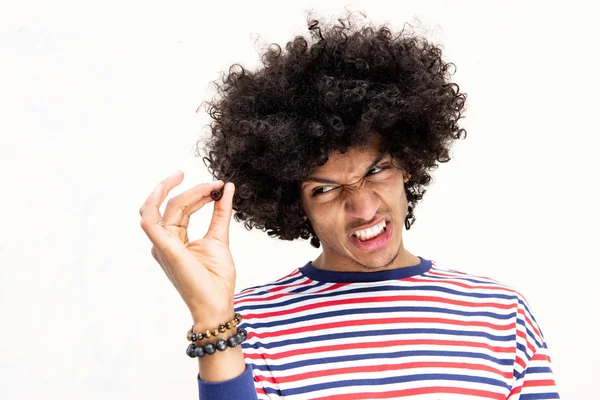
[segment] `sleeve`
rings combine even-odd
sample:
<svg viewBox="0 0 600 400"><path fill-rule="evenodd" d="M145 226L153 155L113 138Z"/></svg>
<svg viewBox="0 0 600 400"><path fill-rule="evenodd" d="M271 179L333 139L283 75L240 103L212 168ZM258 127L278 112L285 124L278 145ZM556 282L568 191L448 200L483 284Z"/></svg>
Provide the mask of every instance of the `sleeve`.
<svg viewBox="0 0 600 400"><path fill-rule="evenodd" d="M545 342L543 346L536 351L531 358L526 368L519 378L515 382L509 395L508 400L522 400L545 399L558 399L560 398L557 390L551 367L551 360Z"/></svg>
<svg viewBox="0 0 600 400"><path fill-rule="evenodd" d="M517 348L515 356L514 380L507 400L560 399L553 375L548 348L540 328L530 311L530 307L525 299L520 296L518 307L517 322L516 326Z"/></svg>
<svg viewBox="0 0 600 400"><path fill-rule="evenodd" d="M248 363L244 372L239 376L226 381L218 382L210 382L202 381L198 373L197 378L199 390L199 400L222 400L226 399L247 400L258 400L257 394L254 383L251 366Z"/></svg>

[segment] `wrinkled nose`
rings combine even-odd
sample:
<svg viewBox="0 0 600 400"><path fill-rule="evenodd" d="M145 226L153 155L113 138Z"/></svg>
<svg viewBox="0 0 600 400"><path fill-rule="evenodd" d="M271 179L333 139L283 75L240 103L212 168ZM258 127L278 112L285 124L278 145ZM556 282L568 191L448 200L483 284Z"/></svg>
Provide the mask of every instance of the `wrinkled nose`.
<svg viewBox="0 0 600 400"><path fill-rule="evenodd" d="M364 187L353 188L346 191L346 197L345 210L348 215L354 218L366 221L372 221L381 205L379 197L372 191Z"/></svg>

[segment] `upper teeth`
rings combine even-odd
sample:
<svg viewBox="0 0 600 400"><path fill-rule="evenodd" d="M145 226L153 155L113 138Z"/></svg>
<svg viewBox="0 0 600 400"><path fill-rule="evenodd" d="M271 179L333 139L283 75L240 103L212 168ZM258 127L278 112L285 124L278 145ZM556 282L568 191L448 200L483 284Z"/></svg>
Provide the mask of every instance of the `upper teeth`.
<svg viewBox="0 0 600 400"><path fill-rule="evenodd" d="M386 226L386 222L382 220L382 222L372 227L362 230L355 232L354 235L356 236L361 240L365 240L369 239L378 235L383 231Z"/></svg>

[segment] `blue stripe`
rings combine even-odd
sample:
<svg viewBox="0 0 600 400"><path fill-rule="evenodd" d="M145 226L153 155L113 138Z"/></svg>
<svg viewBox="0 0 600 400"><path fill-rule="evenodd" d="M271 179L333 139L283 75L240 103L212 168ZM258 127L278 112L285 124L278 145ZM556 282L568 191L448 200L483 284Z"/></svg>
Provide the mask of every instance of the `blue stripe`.
<svg viewBox="0 0 600 400"><path fill-rule="evenodd" d="M296 395L309 392L317 393L322 390L334 388L353 386L366 386L387 385L391 384L435 380L443 380L465 382L471 382L487 384L505 389L508 389L506 383L495 379L472 376L468 375L450 374L414 374L414 375L390 377L385 378L371 379L336 380L332 382L323 383L299 387L287 390L283 390L273 389L269 387L263 387L267 393L281 393L282 396L287 396Z"/></svg>
<svg viewBox="0 0 600 400"><path fill-rule="evenodd" d="M411 350L412 351L403 351L384 353L355 354L331 357L318 358L309 360L303 360L281 364L256 365L251 360L247 361L253 364L253 368L264 371L285 371L289 369L322 364L335 363L340 363L363 360L384 359L400 359L405 357L426 356L434 357L434 362L443 359L439 357L456 357L476 359L483 359L502 366L513 366L514 359L501 359L482 353L460 351ZM247 342L243 342L241 347L246 351L253 346ZM449 358L447 361L453 361ZM339 366L344 368L344 365ZM335 366L330 367L335 369Z"/></svg>
<svg viewBox="0 0 600 400"><path fill-rule="evenodd" d="M527 374L529 375L539 373L546 373L551 374L552 372L551 368L549 367L528 367L527 370Z"/></svg>
<svg viewBox="0 0 600 400"><path fill-rule="evenodd" d="M312 289L322 286L323 286L327 283L323 282L319 282L315 284L308 284L290 291L290 293L298 293L306 291Z"/></svg>
<svg viewBox="0 0 600 400"><path fill-rule="evenodd" d="M549 392L545 393L527 394L521 394L519 398L521 400L532 400L551 399L558 399L560 398L558 394L559 393L553 392L551 393Z"/></svg>

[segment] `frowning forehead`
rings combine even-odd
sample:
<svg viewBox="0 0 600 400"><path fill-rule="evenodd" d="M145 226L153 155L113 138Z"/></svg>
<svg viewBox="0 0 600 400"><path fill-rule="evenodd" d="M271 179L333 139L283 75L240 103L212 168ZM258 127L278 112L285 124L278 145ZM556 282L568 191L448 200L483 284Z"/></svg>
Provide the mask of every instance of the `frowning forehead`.
<svg viewBox="0 0 600 400"><path fill-rule="evenodd" d="M350 149L346 154L336 153L330 156L326 164L314 169L310 175L303 180L303 185L309 183L340 184L349 182L353 182L363 177L367 172L390 155L384 151L378 152L374 149L364 148Z"/></svg>

